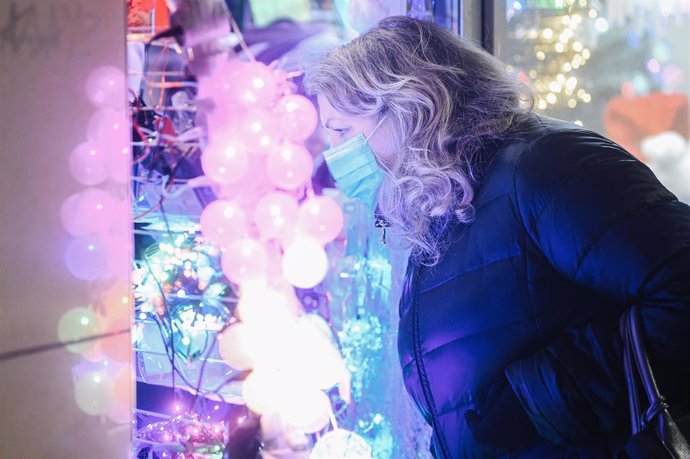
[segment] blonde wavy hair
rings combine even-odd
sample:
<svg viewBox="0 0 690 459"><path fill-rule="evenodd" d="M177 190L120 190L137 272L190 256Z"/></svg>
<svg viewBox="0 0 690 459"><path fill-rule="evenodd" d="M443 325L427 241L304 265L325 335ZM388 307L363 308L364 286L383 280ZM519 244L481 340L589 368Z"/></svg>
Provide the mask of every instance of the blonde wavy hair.
<svg viewBox="0 0 690 459"><path fill-rule="evenodd" d="M350 116L387 116L400 140L399 152L390 168L378 161L387 174L378 194L379 211L412 250L412 257L429 267L437 264L443 250L443 229L454 219L467 223L474 218L473 198L486 162L481 153L484 146L507 137L532 111L533 99L528 89L507 75L504 65L488 53L435 24L403 16L393 16L383 20L374 28L349 43L328 52L306 71L304 84L308 93L323 95L336 110Z"/></svg>

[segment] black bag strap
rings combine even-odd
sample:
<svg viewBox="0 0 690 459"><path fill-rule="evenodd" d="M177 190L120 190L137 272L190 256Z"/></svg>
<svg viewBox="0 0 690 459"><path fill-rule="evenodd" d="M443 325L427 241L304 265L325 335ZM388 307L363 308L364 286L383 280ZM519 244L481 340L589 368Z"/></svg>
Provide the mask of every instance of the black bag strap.
<svg viewBox="0 0 690 459"><path fill-rule="evenodd" d="M624 342L624 367L627 384L633 435L644 429L646 425L659 415L663 411L667 409L668 405L659 391L644 344L644 337L640 322L638 306L634 305L624 312L621 318L620 326ZM648 409L643 413L640 405L638 380L640 381L649 402Z"/></svg>
<svg viewBox="0 0 690 459"><path fill-rule="evenodd" d="M641 430L641 411L639 399L638 378L632 360L632 339L630 333L630 322L628 317L630 309L623 312L620 321L620 331L623 341L623 354L624 370L628 396L629 410L631 417L631 430L634 435Z"/></svg>

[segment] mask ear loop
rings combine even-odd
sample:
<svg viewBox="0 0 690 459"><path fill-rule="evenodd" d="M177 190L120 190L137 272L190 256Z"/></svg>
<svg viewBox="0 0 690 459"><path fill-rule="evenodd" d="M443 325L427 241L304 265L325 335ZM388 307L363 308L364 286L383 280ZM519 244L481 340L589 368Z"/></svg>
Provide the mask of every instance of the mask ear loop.
<svg viewBox="0 0 690 459"><path fill-rule="evenodd" d="M386 119L386 115L384 115L374 128L370 133L365 139L365 142L367 145L369 140L378 129L385 120Z"/></svg>
<svg viewBox="0 0 690 459"><path fill-rule="evenodd" d="M386 244L386 228L390 227L390 223L387 222L382 216L378 214L378 211L375 211L375 227L382 228L382 233L381 244ZM386 115L384 115L374 128L370 134L365 138L365 144L367 144L372 135L377 131L386 118Z"/></svg>

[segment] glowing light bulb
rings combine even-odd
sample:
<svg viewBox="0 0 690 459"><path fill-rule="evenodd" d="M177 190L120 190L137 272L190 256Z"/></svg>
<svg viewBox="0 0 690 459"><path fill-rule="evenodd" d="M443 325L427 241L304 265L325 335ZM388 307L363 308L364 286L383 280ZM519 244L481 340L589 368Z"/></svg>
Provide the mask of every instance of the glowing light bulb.
<svg viewBox="0 0 690 459"><path fill-rule="evenodd" d="M324 250L318 242L312 239L305 238L296 240L285 249L282 262L283 274L286 280L296 287L303 288L311 288L319 284L324 278L328 269L328 259Z"/></svg>

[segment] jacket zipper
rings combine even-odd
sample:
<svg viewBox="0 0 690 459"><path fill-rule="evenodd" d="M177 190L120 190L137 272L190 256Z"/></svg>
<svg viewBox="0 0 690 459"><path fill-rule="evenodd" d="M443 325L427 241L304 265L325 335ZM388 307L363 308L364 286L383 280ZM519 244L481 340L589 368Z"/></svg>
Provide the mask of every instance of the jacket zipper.
<svg viewBox="0 0 690 459"><path fill-rule="evenodd" d="M422 363L421 352L421 339L418 332L419 324L418 297L419 283L418 267L413 265L412 277L413 275L413 290L412 312L413 318L412 335L414 350L414 358L420 385L431 419L432 426L440 451L444 458L450 458L445 444L445 440L438 425L435 410L435 406L428 382L428 379Z"/></svg>

